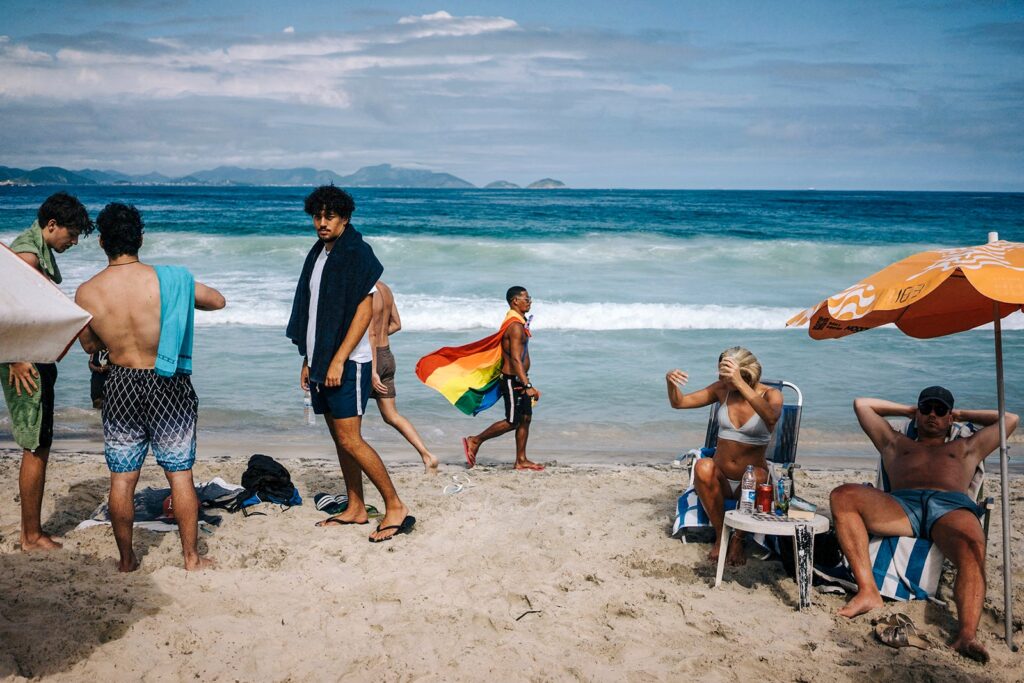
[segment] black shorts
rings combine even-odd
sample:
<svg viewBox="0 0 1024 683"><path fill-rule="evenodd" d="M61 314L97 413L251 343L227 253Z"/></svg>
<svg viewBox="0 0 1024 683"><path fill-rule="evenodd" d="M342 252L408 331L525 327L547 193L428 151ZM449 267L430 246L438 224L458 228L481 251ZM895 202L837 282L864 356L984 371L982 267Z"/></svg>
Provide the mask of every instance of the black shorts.
<svg viewBox="0 0 1024 683"><path fill-rule="evenodd" d="M532 398L526 394L525 385L514 375L503 374L500 381L500 387L505 409L505 420L516 427L521 423L524 417L532 416Z"/></svg>
<svg viewBox="0 0 1024 683"><path fill-rule="evenodd" d="M47 364L37 363L36 368L39 373L40 384L42 391L42 420L39 438L39 448L49 448L53 443L54 413L54 390L58 372L56 364Z"/></svg>
<svg viewBox="0 0 1024 683"><path fill-rule="evenodd" d="M101 372L92 372L90 380L90 396L92 401L95 401L104 397L104 386L107 375Z"/></svg>

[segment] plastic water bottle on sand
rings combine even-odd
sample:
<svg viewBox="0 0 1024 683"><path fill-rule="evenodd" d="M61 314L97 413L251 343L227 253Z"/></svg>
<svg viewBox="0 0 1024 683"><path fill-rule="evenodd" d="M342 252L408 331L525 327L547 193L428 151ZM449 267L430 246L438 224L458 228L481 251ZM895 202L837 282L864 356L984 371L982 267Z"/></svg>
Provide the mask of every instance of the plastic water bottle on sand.
<svg viewBox="0 0 1024 683"><path fill-rule="evenodd" d="M747 466L741 481L741 489L739 503L739 512L746 514L752 514L754 509L755 494L756 486L756 477L753 466Z"/></svg>
<svg viewBox="0 0 1024 683"><path fill-rule="evenodd" d="M315 425L315 414L312 406L311 395L307 389L304 393L303 403L304 407L304 419L307 425Z"/></svg>

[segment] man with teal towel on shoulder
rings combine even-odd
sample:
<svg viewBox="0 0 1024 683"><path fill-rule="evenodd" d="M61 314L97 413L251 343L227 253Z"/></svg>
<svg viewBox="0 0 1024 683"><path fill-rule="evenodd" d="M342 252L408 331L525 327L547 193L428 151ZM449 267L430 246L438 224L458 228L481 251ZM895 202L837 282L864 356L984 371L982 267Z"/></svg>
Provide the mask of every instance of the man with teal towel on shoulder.
<svg viewBox="0 0 1024 683"><path fill-rule="evenodd" d="M19 482L21 509L21 528L20 543L22 551L59 549L62 545L41 531L41 509L47 464L53 435L54 388L57 376L56 363L0 362L0 382L11 418L13 438L23 450ZM62 279L54 253L62 253L77 244L80 237L88 235L94 228L82 203L75 197L59 191L46 199L37 212L37 220L13 241L10 249L55 284L61 283Z"/></svg>
<svg viewBox="0 0 1024 683"><path fill-rule="evenodd" d="M135 491L143 461L151 447L170 484L173 510L177 520L186 570L202 569L213 564L211 559L198 556L198 504L191 470L195 461L198 400L191 383L194 309L219 310L225 306L224 297L216 290L194 280L189 270L176 266L151 266L141 263L138 254L143 241L143 222L136 207L113 203L106 206L97 218L100 244L109 259L107 267L77 289L76 302L94 316L79 338L85 351L92 353L105 347L109 352L109 368L102 411L106 461L111 473L109 511L120 556L118 567L121 572L135 571L139 563L132 546Z"/></svg>

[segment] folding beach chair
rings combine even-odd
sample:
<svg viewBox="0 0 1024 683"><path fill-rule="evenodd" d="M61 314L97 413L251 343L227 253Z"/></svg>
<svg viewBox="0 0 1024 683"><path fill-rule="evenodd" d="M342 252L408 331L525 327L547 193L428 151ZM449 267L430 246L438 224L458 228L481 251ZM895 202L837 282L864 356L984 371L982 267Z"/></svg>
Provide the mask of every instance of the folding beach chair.
<svg viewBox="0 0 1024 683"><path fill-rule="evenodd" d="M882 595L896 600L933 599L938 589L945 559L938 547L929 540L910 537L873 537L869 541L869 553L872 563L875 580ZM994 506L994 498L983 498L984 478L984 463L979 463L967 492L983 509L982 526L987 541L991 511ZM973 423L953 423L947 441L971 436L979 429ZM911 420L891 421L894 430L916 439L916 426ZM888 476L880 457L878 465L876 487L883 491L891 491Z"/></svg>
<svg viewBox="0 0 1024 683"><path fill-rule="evenodd" d="M717 416L719 403L715 402L711 407L703 448L690 450L683 458L684 466L689 468L688 486L677 502L677 512L672 534L686 543L685 529L710 527L710 522L694 488L695 463L701 458L714 456L719 427ZM762 384L783 391L784 401L781 417L776 424L766 455L768 461L777 465L789 466L795 464L803 402L802 393L795 384L780 380L761 380ZM726 499L726 510L733 509L737 501ZM787 390L794 396L792 401L785 401Z"/></svg>
<svg viewBox="0 0 1024 683"><path fill-rule="evenodd" d="M928 599L941 604L945 603L935 597L940 583L945 559L938 547L929 540L910 537L892 537L870 536L869 541L869 552L876 584L882 596L901 601L920 599ZM994 506L994 498L983 498L984 478L984 463L979 463L967 492L983 509L982 526L987 541L991 512ZM838 584L851 591L856 591L857 587L844 557L837 566L815 566L815 573L827 583ZM979 429L973 423L953 423L946 441L972 436ZM913 438L917 436L916 425L908 419L889 421L894 430ZM875 486L882 491L892 491L882 458L879 458Z"/></svg>

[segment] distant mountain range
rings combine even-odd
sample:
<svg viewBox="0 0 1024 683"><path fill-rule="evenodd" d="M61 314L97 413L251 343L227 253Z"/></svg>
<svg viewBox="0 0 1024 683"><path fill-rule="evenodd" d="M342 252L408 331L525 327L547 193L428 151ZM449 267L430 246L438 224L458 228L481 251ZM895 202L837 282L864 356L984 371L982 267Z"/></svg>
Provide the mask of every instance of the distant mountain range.
<svg viewBox="0 0 1024 683"><path fill-rule="evenodd" d="M471 189L477 186L451 174L381 164L362 168L350 175L343 176L328 170L318 170L311 168L271 169L257 169L223 166L178 177L171 177L158 173L133 175L111 170L85 169L74 171L52 166L29 170L0 166L0 184L13 185L182 185L262 185L311 186L331 183L346 187L369 187ZM547 179L530 184L530 188L566 187L561 182ZM503 181L498 181L486 187L515 188L519 186Z"/></svg>

